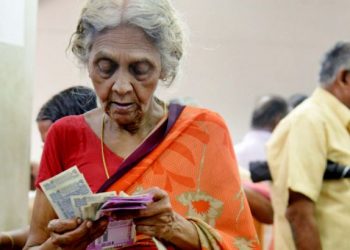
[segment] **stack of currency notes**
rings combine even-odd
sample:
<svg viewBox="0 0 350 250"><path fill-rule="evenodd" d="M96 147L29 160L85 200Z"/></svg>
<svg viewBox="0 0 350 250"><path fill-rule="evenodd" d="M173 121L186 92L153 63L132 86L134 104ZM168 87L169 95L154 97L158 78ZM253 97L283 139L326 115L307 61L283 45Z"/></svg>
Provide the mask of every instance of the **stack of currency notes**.
<svg viewBox="0 0 350 250"><path fill-rule="evenodd" d="M140 195L123 197L121 196L116 196L114 192L107 193L102 193L94 195L82 196L73 196L72 199L74 202L74 206L77 207L80 205L83 205L80 210L81 212L81 218L86 219L95 220L99 218L104 215L109 215L113 213L117 214L117 211L134 210L138 210L147 208L148 203L152 202L152 196L149 194ZM89 202L86 205L86 201L99 197L98 195L100 195L102 202Z"/></svg>
<svg viewBox="0 0 350 250"><path fill-rule="evenodd" d="M40 186L50 202L57 215L61 219L67 219L76 218L75 213L73 205L71 202L71 197L79 195L93 195L93 194L84 177L79 171L77 167L75 166L47 180L40 183Z"/></svg>
<svg viewBox="0 0 350 250"><path fill-rule="evenodd" d="M108 216L112 214L117 215L119 211L125 211L145 209L150 202L154 199L151 194L136 195L128 196L124 193L117 197L116 192L107 192L94 194L89 187L83 175L79 172L78 168L75 166L47 180L40 183L42 189L60 219L66 219L79 218L91 220L96 220L103 216ZM89 246L89 249L105 249L121 247L134 243L135 237L135 226L132 219L116 220L117 216L109 217L110 221L107 229L104 234Z"/></svg>
<svg viewBox="0 0 350 250"><path fill-rule="evenodd" d="M76 218L77 217L84 219L87 219L94 220L98 219L97 214L97 212L99 209L108 199L116 196L116 192L106 192L102 193L83 195L74 195L70 197L71 203L74 210L74 214Z"/></svg>

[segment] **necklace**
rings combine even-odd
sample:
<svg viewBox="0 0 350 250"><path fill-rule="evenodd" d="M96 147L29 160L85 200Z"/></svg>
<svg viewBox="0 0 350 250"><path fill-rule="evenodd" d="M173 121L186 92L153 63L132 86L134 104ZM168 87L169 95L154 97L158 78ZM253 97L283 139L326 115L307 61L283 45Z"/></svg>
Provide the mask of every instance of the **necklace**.
<svg viewBox="0 0 350 250"><path fill-rule="evenodd" d="M105 119L105 113L104 113L102 118L102 122L101 137L101 148L102 160L105 173L105 174L108 180L110 177L107 166L104 154L104 135Z"/></svg>
<svg viewBox="0 0 350 250"><path fill-rule="evenodd" d="M105 158L104 149L104 139L105 121L105 112L102 117L101 135L101 151L103 166L105 174L108 180L110 177L107 165ZM167 113L167 107L166 102L162 101L163 111L163 116L161 120L161 121L166 117ZM159 100L157 99L157 101L161 101Z"/></svg>

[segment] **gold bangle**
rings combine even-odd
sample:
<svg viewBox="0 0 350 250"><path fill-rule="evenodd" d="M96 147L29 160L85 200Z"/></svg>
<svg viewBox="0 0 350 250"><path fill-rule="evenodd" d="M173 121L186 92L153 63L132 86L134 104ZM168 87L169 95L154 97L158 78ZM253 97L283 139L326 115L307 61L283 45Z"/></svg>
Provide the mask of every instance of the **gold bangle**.
<svg viewBox="0 0 350 250"><path fill-rule="evenodd" d="M0 233L4 236L6 236L10 239L11 243L11 249L13 249L15 244L14 245L14 240L12 236L9 234L4 232Z"/></svg>

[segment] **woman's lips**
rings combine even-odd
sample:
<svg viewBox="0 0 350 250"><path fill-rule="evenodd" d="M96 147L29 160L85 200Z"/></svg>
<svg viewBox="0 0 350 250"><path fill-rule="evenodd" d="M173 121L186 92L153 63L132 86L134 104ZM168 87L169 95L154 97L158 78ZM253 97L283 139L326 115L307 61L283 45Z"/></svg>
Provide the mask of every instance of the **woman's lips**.
<svg viewBox="0 0 350 250"><path fill-rule="evenodd" d="M129 112L132 111L135 105L134 103L123 103L115 102L111 102L110 108L112 112L114 111L121 114L124 114Z"/></svg>

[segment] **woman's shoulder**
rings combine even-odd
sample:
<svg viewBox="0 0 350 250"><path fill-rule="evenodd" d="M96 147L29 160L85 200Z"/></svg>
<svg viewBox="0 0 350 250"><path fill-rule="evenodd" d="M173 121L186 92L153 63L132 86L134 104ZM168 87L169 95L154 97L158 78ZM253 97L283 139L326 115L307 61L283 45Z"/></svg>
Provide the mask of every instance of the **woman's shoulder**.
<svg viewBox="0 0 350 250"><path fill-rule="evenodd" d="M79 115L72 115L64 117L56 121L51 127L49 132L54 134L58 134L60 136L65 136L74 138L79 137L85 134L91 135L91 132L94 131L95 127L99 125L102 117L100 110L95 109Z"/></svg>
<svg viewBox="0 0 350 250"><path fill-rule="evenodd" d="M188 117L189 118L194 118L194 120L199 121L207 122L211 123L215 123L222 127L222 126L226 127L226 123L223 118L220 114L216 112L206 108L190 106L186 106L184 110L184 115Z"/></svg>
<svg viewBox="0 0 350 250"><path fill-rule="evenodd" d="M55 122L51 127L57 130L63 130L80 129L82 126L86 126L86 122L84 116L85 115L72 115L68 116L61 118Z"/></svg>
<svg viewBox="0 0 350 250"><path fill-rule="evenodd" d="M83 131L87 128L87 124L84 115L71 115L62 118L58 120L50 127L48 135L51 134L56 137L61 137L75 139L80 136L82 131Z"/></svg>
<svg viewBox="0 0 350 250"><path fill-rule="evenodd" d="M79 141L81 134L82 128L86 127L85 122L84 116L82 115L70 115L72 116L67 116L60 119L53 123L52 125L49 129L45 142L45 147L47 143L48 144L64 145L66 147L68 142L75 141Z"/></svg>

